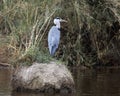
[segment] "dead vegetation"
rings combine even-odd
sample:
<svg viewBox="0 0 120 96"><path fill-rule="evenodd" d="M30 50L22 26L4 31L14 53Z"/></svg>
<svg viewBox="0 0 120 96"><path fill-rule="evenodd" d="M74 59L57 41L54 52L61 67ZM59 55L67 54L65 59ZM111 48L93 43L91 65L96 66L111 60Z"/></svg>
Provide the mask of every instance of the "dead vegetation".
<svg viewBox="0 0 120 96"><path fill-rule="evenodd" d="M56 57L60 58L64 61L69 65L76 65L78 66L82 64L82 65L89 66L89 67L95 65L119 65L120 63L120 43L119 45L120 37L120 1L118 0L72 0L68 2L68 0L40 0L35 0L37 1L31 0L18 0L20 1L14 0L2 0L0 4L0 30L1 34L4 34L10 37L9 41L8 48L11 54L11 60L16 62L25 61L32 62L36 61L36 57L39 60L45 60L49 61L50 59L48 54L47 43L47 37L48 31L50 27L53 23L52 22L53 18L58 16L68 20L68 23L62 27L61 31L61 40L59 48L56 54Z"/></svg>

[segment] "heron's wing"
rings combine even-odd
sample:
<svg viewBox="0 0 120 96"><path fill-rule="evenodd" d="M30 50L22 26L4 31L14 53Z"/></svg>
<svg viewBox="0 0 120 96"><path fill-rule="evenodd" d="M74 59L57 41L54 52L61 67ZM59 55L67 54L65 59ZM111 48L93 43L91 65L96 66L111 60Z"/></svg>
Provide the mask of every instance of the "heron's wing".
<svg viewBox="0 0 120 96"><path fill-rule="evenodd" d="M60 31L58 29L58 27L57 29L54 25L50 30L48 36L48 43L54 45L58 45L59 44L60 36Z"/></svg>
<svg viewBox="0 0 120 96"><path fill-rule="evenodd" d="M53 26L50 30L48 36L48 42L49 50L51 55L54 55L55 52L58 47L60 38L60 32L56 26Z"/></svg>

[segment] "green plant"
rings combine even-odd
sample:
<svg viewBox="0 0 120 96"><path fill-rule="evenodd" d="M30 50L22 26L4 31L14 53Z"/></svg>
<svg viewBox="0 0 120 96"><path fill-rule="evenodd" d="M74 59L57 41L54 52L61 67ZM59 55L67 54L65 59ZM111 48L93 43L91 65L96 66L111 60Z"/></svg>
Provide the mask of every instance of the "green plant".
<svg viewBox="0 0 120 96"><path fill-rule="evenodd" d="M37 1L31 0L2 0L0 4L0 32L8 35L10 39L9 38L9 43L8 47L11 53L11 56L12 60L25 61L32 62L36 61L41 62L47 62L52 59L49 55L46 42L47 42L47 34L49 30L53 23L53 18L58 16L63 18L67 20L68 22L67 24L63 24L62 28L61 29L61 39L59 47L58 51L57 49L56 57L66 62L67 65L80 65L82 64L86 66L93 66L93 65L98 63L103 64L101 63L106 64L112 61L117 60L119 61L119 54L120 50L119 46L119 42L120 34L119 36L120 7L119 3L120 4L119 0L72 0L68 2L68 0L35 0ZM112 60L106 60L106 57L108 57L111 56ZM112 50L115 54L111 53ZM115 59L113 60L112 55Z"/></svg>

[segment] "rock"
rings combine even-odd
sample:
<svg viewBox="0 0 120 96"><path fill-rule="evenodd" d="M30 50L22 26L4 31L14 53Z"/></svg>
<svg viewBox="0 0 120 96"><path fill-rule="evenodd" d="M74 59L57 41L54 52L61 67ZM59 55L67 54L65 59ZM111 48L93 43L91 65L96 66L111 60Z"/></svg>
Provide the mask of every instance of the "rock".
<svg viewBox="0 0 120 96"><path fill-rule="evenodd" d="M35 92L61 92L61 90L65 89L65 93L66 92L66 88L68 93L73 93L74 91L74 81L72 76L70 72L66 67L65 65L59 64L55 64L54 62L49 64L33 63L34 64L28 67L22 67L18 69L14 72L14 74L12 78L12 84L13 90L18 91L30 91L28 90ZM64 92L63 90L62 92Z"/></svg>

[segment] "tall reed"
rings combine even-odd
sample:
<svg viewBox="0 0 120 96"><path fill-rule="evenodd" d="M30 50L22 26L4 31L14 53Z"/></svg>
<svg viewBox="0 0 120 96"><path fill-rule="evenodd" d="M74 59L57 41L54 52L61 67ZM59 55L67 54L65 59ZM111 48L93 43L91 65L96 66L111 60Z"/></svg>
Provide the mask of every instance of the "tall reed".
<svg viewBox="0 0 120 96"><path fill-rule="evenodd" d="M118 60L120 50L119 49L119 29L120 23L119 25L120 17L120 4L119 0L18 0L20 1L14 0L2 0L0 4L0 26L1 24L0 30L1 32L5 32L10 38L9 49L11 52L12 56L12 60L24 61L29 60L27 61L33 62L39 57L38 61L39 60L43 61L42 57L46 59L46 58L49 59L47 44L47 38L48 32L53 23L53 18L58 16L63 18L67 20L68 22L67 24L63 24L61 30L61 39L59 47L58 51L57 49L56 57L60 58L64 61L69 65L84 65L90 67L93 65L98 64L106 64L110 62L110 60L115 61L113 60ZM109 57L113 59L109 60L105 59ZM115 54L111 53L113 51ZM114 58L111 57L113 56Z"/></svg>

